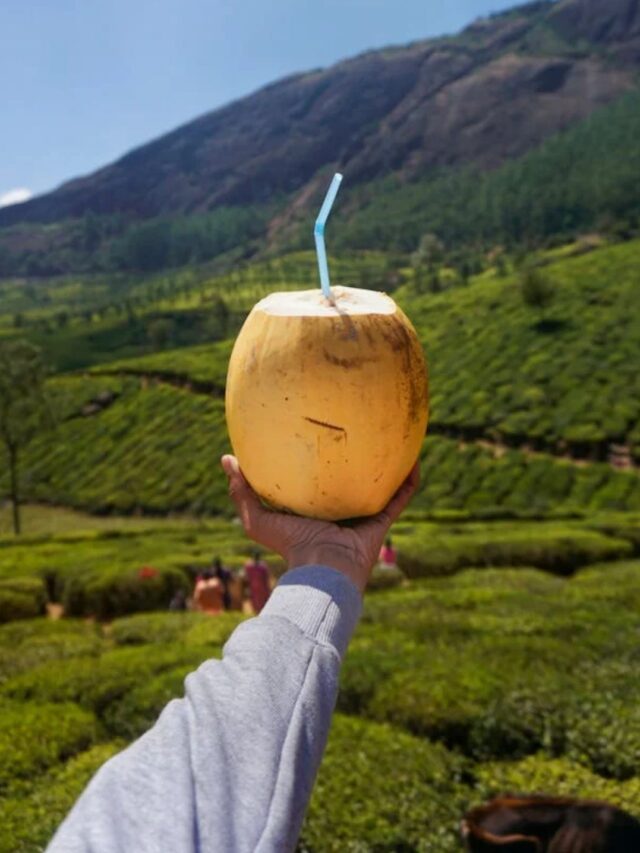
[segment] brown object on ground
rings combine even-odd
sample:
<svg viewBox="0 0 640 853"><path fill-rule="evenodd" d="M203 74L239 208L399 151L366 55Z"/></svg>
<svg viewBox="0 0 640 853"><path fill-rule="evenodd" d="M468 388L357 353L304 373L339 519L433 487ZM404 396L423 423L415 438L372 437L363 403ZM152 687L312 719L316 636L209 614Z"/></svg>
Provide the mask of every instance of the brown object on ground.
<svg viewBox="0 0 640 853"><path fill-rule="evenodd" d="M461 824L461 831L467 850L476 853L495 850L501 853L586 853L638 853L640 849L640 822L622 810L599 801L578 800L573 798L534 795L530 796L508 796L497 798L468 812Z"/></svg>

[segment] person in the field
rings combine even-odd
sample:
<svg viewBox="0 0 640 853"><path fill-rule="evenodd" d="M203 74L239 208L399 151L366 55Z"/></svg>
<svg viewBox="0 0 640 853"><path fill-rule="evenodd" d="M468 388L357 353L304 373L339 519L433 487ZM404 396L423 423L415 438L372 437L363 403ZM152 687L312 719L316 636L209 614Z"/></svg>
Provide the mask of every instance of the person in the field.
<svg viewBox="0 0 640 853"><path fill-rule="evenodd" d="M222 583L218 577L215 577L212 571L207 568L202 574L195 586L193 596L193 609L211 615L216 615L224 611L223 588Z"/></svg>
<svg viewBox="0 0 640 853"><path fill-rule="evenodd" d="M261 558L260 551L253 551L252 559L245 564L244 569L245 578L248 586L250 603L253 611L256 615L260 613L268 601L271 591L269 569L267 565Z"/></svg>

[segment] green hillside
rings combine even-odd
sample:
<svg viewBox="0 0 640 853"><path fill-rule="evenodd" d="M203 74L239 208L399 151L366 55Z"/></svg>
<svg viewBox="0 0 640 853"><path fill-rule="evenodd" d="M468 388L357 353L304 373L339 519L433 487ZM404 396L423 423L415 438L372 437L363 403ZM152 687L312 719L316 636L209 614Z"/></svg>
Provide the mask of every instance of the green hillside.
<svg viewBox="0 0 640 853"><path fill-rule="evenodd" d="M518 273L490 269L461 286L452 279L443 293L425 293L411 268L396 267L396 298L414 322L427 352L431 377L431 430L424 449L422 486L414 508L427 512L456 509L485 514L498 509L521 514L640 508L640 475L629 465L640 459L640 331L637 289L640 278L640 240L580 253L580 247L541 255L542 271L553 287L554 301L544 312L523 303ZM154 352L141 358L109 360L93 367L90 373L52 379L50 389L58 419L57 429L36 439L27 451L23 467L23 487L27 498L99 511L168 513L175 510L210 513L229 512L217 459L228 448L222 400L231 338L214 343ZM141 308L140 323L162 310L189 317L194 304L211 305L223 292L239 323L253 301L273 289L307 286L314 272L312 255L306 253L200 282L191 292L165 295L150 290L149 304ZM334 272L341 281L364 284L384 274L384 256L363 256L334 263ZM57 340L77 356L81 323L59 330ZM612 444L626 449L629 470L619 471L608 465ZM89 362L100 354L89 349Z"/></svg>
<svg viewBox="0 0 640 853"><path fill-rule="evenodd" d="M194 121L51 193L0 209L0 347L23 339L40 349L46 370L28 347L10 347L11 357L33 362L32 378L0 382L0 853L40 853L96 769L152 726L167 702L183 695L185 677L207 659L222 657L225 641L251 612L242 567L255 548L236 516L219 458L230 450L224 407L227 368L234 342L252 306L269 293L319 287L313 222L331 176L338 169L346 178L326 232L332 283L390 293L414 324L429 363L430 419L420 457L421 481L410 505L391 529L398 567L374 566L360 620L342 666L335 717L297 853L453 853L460 850L460 819L469 808L506 791L604 799L640 818L640 681L637 677L640 575L640 7L639 0L537 0L478 20L458 35L366 52L329 68L293 75ZM230 572L233 603L226 613L172 612L178 593L190 608L195 578L218 557ZM287 568L281 556L262 548L273 585ZM22 526L18 536L11 475L17 457ZM22 391L14 418L12 448L5 402Z"/></svg>
<svg viewBox="0 0 640 853"><path fill-rule="evenodd" d="M58 277L36 282L23 279L0 280L0 337L18 336L27 338L42 349L54 371L69 371L162 350L220 340L236 333L248 311L262 297L275 290L305 289L317 285L317 261L312 251L289 254L249 265L240 263L224 274L216 274L206 265L151 275ZM331 260L334 280L347 285L386 289L396 286L402 261L396 257L378 252L346 253Z"/></svg>
<svg viewBox="0 0 640 853"><path fill-rule="evenodd" d="M543 245L545 241L571 238L592 229L607 228L624 233L637 232L640 227L640 204L637 191L637 175L640 170L640 92L636 91L595 113L586 121L548 140L532 152L493 171L472 169L443 169L413 182L391 177L356 190L347 210L337 214L336 221L336 247L353 249L377 247L392 250L413 251L423 233L434 233L450 248L505 245Z"/></svg>

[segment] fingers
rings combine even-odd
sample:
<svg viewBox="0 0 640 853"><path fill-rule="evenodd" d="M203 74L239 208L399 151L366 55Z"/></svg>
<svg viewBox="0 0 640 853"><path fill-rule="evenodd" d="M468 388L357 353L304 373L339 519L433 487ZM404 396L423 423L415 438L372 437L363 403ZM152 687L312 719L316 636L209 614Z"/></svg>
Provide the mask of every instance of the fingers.
<svg viewBox="0 0 640 853"><path fill-rule="evenodd" d="M419 461L417 461L406 479L384 509L376 515L362 522L357 526L361 533L383 539L389 528L397 519L407 506L416 491L419 484L420 474Z"/></svg>
<svg viewBox="0 0 640 853"><path fill-rule="evenodd" d="M394 522L404 510L417 490L419 484L420 472L419 461L416 462L410 473L404 482L385 508L383 512L388 518L390 523Z"/></svg>
<svg viewBox="0 0 640 853"><path fill-rule="evenodd" d="M241 471L236 457L229 455L224 455L221 460L221 464L229 482L229 494L236 508L239 517L248 536L256 540L260 533L262 519L266 511L263 507L258 497L245 478Z"/></svg>

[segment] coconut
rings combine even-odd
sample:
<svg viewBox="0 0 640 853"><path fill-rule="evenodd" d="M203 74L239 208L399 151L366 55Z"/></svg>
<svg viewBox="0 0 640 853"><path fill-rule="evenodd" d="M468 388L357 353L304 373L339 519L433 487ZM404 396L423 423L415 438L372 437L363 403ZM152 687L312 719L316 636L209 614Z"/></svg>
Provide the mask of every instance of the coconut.
<svg viewBox="0 0 640 853"><path fill-rule="evenodd" d="M333 288L333 301L327 300L320 290L274 293L257 303L249 315L235 343L228 370L226 398L226 416L232 447L246 478L257 493L273 507L316 518L338 520L371 515L380 511L409 474L424 439L428 416L427 370L421 345L409 319L388 295L371 291L338 286Z"/></svg>

